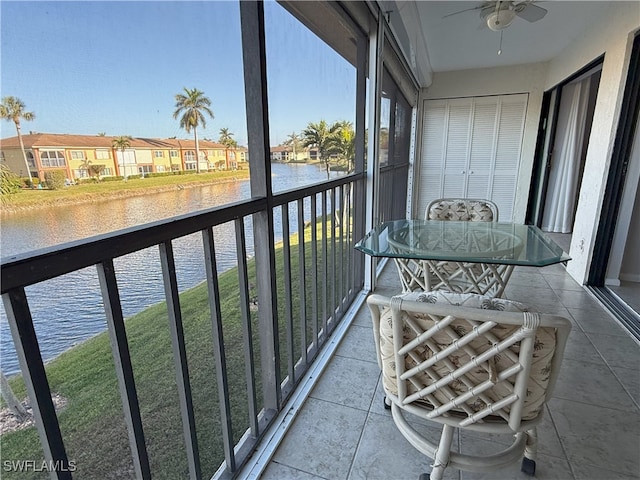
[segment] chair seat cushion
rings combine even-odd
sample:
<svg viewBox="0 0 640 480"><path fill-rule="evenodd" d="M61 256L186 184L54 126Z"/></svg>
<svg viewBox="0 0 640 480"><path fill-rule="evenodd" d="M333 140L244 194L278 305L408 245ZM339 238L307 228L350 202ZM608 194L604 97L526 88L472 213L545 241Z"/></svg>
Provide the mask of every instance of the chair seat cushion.
<svg viewBox="0 0 640 480"><path fill-rule="evenodd" d="M545 400L551 362L555 351L555 329L543 327L537 329L530 377L522 417L525 421L538 416L544 404ZM525 305L512 301L473 294L464 294L441 291L411 292L399 296L404 300L510 312L524 312L529 311ZM393 344L392 311L387 307L380 318L380 350L383 372L383 382L385 391L396 396L398 391ZM467 385L456 379L447 386L453 391L446 395L440 389L433 394L439 404L446 404L452 395L460 395L468 390L470 383L477 385L487 380L491 374L490 370L493 365L498 373L516 363L503 352L495 357L493 364L475 367L467 375ZM403 344L410 342L420 333L432 327L439 317L403 311ZM473 326L465 319L457 318L451 323L449 332L443 330L435 334L433 338L439 349L447 348L456 340L472 330ZM440 361L433 366L431 375L421 371L407 382L407 395L434 383L433 375L441 379L453 370ZM405 370L409 370L432 356L434 352L428 346L422 344L406 357ZM510 386L500 381L484 393L492 403L511 393ZM472 354L478 355L492 347L494 343L485 336L474 338L469 345ZM497 325L489 331L499 341L506 338L518 330L521 326ZM469 350L459 349L447 358L458 368L470 360ZM486 407L486 402L479 397L465 403L474 411L478 411ZM509 348L517 356L519 348L519 342ZM409 324L418 325L420 331L416 332ZM456 411L463 413L462 409Z"/></svg>

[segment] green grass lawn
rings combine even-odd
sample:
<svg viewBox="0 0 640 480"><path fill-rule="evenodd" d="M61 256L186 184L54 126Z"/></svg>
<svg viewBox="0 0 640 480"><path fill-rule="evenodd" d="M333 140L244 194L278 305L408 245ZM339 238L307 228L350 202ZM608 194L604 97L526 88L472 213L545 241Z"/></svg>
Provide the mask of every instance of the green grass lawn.
<svg viewBox="0 0 640 480"><path fill-rule="evenodd" d="M68 457L77 464L76 478L88 479L133 478L133 468L108 335L104 332L62 354L46 366L51 390L60 394L68 400L68 405L58 415ZM153 477L167 479L186 478L188 474L168 323L166 304L160 302L125 321ZM213 359L212 329L206 283L181 293L181 304L202 468L205 477L211 477L224 458L216 382L216 366ZM237 272L235 268L219 275L220 295L235 442L239 439L248 427L247 394ZM35 427L1 436L2 461L31 460L41 461L43 457ZM283 375L286 374L286 349L283 277L284 273L283 250L279 245L276 255L281 354L283 361ZM293 292L294 318L299 318L299 257L296 248L292 248L291 265ZM310 308L304 325L297 319L294 331L296 353L301 349L300 332L303 327L312 332ZM260 354L255 312L253 320L254 354L259 377ZM305 264L311 269L311 228L305 230ZM47 478L46 473L28 475L4 471L1 478ZM20 377L10 380L19 399L26 395ZM249 276L255 286L254 261L249 262ZM305 294L310 305L312 291L317 285L308 285ZM318 222L318 248L320 248L322 224ZM292 238L292 247L297 245L297 235ZM332 234L329 225L326 236L330 238ZM263 394L257 393L259 403Z"/></svg>
<svg viewBox="0 0 640 480"><path fill-rule="evenodd" d="M236 171L204 172L199 174L195 173L188 173L181 175L170 175L157 177L133 178L128 180L106 181L94 183L85 183L71 186L56 190L39 189L24 189L15 194L4 196L5 208L9 209L14 208L18 209L64 202L76 202L103 197L133 195L155 189L160 190L177 186L186 187L193 185L205 183L225 182L240 179L249 179L249 170L238 170Z"/></svg>

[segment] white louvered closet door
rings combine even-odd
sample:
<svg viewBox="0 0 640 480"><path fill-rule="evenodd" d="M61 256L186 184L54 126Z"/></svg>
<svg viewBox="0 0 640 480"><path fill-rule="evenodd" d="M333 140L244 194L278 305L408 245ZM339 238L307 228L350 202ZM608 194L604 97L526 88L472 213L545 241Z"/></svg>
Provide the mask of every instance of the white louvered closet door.
<svg viewBox="0 0 640 480"><path fill-rule="evenodd" d="M524 94L436 100L425 100L422 142L422 161L420 167L418 201L414 216L422 217L427 204L433 199L447 197L458 197L491 199L498 205L500 221L512 221L513 210L528 96Z"/></svg>

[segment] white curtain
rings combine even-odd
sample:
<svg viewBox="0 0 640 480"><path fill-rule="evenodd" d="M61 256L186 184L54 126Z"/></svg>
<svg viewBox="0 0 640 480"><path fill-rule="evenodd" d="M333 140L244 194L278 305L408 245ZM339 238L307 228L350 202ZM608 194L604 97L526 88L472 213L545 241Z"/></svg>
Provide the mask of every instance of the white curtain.
<svg viewBox="0 0 640 480"><path fill-rule="evenodd" d="M567 85L563 88L550 174L542 226L543 230L551 232L571 233L573 225L580 167L583 147L586 118L589 98L589 91L590 77L581 81Z"/></svg>

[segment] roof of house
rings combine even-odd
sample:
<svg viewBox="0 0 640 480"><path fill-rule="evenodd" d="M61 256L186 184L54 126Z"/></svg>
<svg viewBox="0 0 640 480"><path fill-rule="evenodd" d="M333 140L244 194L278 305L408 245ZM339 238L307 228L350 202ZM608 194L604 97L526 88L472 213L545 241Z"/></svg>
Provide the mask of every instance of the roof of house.
<svg viewBox="0 0 640 480"><path fill-rule="evenodd" d="M114 136L85 135L63 134L35 133L33 134L22 135L22 137L25 148L42 148L53 147L76 148L112 148L113 142L118 137ZM195 144L194 140L186 139L169 139L143 138L133 137L130 141L130 148L147 149L195 149ZM14 136L0 140L0 147L9 148L20 148L18 136ZM199 140L199 147L205 149L226 149L224 145L206 140Z"/></svg>
<svg viewBox="0 0 640 480"><path fill-rule="evenodd" d="M287 146L275 146L270 149L272 153L283 152L291 152L292 150L292 148Z"/></svg>

